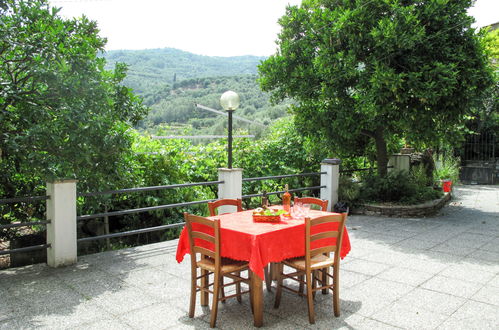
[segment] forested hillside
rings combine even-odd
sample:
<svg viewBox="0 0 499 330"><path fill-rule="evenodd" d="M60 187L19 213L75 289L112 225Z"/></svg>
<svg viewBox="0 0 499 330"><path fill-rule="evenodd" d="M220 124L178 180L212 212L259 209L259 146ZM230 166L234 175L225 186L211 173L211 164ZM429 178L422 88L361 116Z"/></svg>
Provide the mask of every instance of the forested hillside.
<svg viewBox="0 0 499 330"><path fill-rule="evenodd" d="M276 119L286 115L286 109L289 102L284 102L276 106L270 104L269 95L261 91L256 79L257 66L264 57L249 56L229 57L214 57L197 55L176 49L166 48L134 51L129 50L110 51L104 54L109 67L113 67L115 62L124 62L130 67L124 84L133 89L136 93L144 98L144 103L152 109L147 118L140 123L140 127L154 132L157 125L180 126L183 133L204 134L224 134L227 121L224 117L205 110L197 109L194 104L199 104L216 109L220 109L219 100L222 93L228 90L236 91L240 95L241 101L240 109L236 110L236 115L267 125ZM265 129L258 125L250 125L235 119L233 127L237 130L244 130L259 136Z"/></svg>
<svg viewBox="0 0 499 330"><path fill-rule="evenodd" d="M129 87L133 88L136 93L143 94L159 86L169 85L182 80L196 78L222 76L231 76L243 74L257 74L257 65L266 57L248 56L224 57L202 56L176 49L170 48L164 48L162 49L132 50L117 50L105 52L103 56L107 61L108 68L112 68L116 62L122 62L129 65L129 70L125 82Z"/></svg>
<svg viewBox="0 0 499 330"><path fill-rule="evenodd" d="M220 109L219 100L222 93L230 89L236 91L241 98L240 107L235 113L236 115L267 125L276 119L286 115L287 102L274 106L270 104L268 94L262 92L257 84L255 75L241 75L239 76L191 79L176 83L171 89L167 88L152 95L150 94L145 95L146 100L152 104L148 118L142 122L141 126L146 129L162 124L182 125L186 124L199 134L223 134L227 123L226 117L204 110L196 108L195 104L200 104L215 109ZM243 130L259 135L262 131L262 125L251 125L236 119L234 123L234 130Z"/></svg>

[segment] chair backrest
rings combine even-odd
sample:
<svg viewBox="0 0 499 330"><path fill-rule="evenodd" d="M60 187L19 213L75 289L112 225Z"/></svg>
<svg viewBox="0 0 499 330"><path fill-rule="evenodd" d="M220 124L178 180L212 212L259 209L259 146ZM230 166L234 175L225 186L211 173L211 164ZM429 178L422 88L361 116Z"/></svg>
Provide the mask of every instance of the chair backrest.
<svg viewBox="0 0 499 330"><path fill-rule="evenodd" d="M310 267L310 259L319 254L334 252L334 256L336 263L338 260L340 255L340 251L342 243L344 228L347 216L346 212L341 214L332 214L312 219L309 217L305 217L305 254L307 267ZM331 238L336 238L335 243L332 242ZM325 241L318 242L323 239Z"/></svg>
<svg viewBox="0 0 499 330"><path fill-rule="evenodd" d="M328 200L323 200L318 198L310 197L306 197L298 198L300 197L295 197L294 200L295 203L301 202L303 204L313 204L317 205L322 208L320 209L323 211L327 211L328 204Z"/></svg>
<svg viewBox="0 0 499 330"><path fill-rule="evenodd" d="M208 207L210 216L214 216L218 214L217 213L216 211L218 207L228 205L236 206L237 208L237 212L239 212L243 211L242 204L242 199L219 199L219 200L212 202L208 202Z"/></svg>
<svg viewBox="0 0 499 330"><path fill-rule="evenodd" d="M204 217L193 215L186 212L185 211L184 216L188 232L191 255L191 260L195 263L197 259L196 256L199 252L201 258L210 257L214 259L216 266L220 263L220 220L218 219L211 220Z"/></svg>

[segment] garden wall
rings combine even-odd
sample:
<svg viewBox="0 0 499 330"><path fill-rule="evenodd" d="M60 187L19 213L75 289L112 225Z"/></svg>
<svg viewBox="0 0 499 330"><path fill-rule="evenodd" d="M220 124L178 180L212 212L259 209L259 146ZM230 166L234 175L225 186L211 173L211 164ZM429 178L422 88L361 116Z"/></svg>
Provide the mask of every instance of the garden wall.
<svg viewBox="0 0 499 330"><path fill-rule="evenodd" d="M377 216L398 217L427 217L436 214L451 198L451 193L446 192L442 198L416 205L380 205L366 204L357 206L352 210L352 214L373 215Z"/></svg>

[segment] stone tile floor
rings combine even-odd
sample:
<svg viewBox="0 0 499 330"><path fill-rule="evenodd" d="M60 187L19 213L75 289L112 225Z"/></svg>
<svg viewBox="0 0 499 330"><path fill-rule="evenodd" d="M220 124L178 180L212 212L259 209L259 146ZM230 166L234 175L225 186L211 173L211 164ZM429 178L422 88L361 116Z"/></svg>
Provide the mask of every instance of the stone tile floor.
<svg viewBox="0 0 499 330"><path fill-rule="evenodd" d="M350 216L347 225L351 237L352 251L343 261L341 267L341 317L332 316L331 295L318 294L316 298L316 325L309 325L305 299L284 293L280 309L273 309L274 292L265 292L264 328L289 329L305 328L324 329L499 329L499 186L461 186L455 188L453 200L435 217L419 219L381 218L365 216ZM197 306L195 319L187 317L190 267L188 259L178 265L175 260L176 240L156 244L80 257L77 265L53 270L43 264L0 271L0 329L160 329L209 328L209 309ZM242 305L233 300L220 305L217 326L223 329L238 329L253 328L248 298L244 296Z"/></svg>

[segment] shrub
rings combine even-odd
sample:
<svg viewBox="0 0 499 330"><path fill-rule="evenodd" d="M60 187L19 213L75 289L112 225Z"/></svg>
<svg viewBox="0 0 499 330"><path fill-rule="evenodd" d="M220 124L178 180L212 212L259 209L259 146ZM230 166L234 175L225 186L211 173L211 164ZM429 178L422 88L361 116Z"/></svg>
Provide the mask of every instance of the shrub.
<svg viewBox="0 0 499 330"><path fill-rule="evenodd" d="M339 201L344 202L351 206L355 204L359 197L360 189L360 184L353 181L351 177L347 176L341 176L340 178L338 192Z"/></svg>
<svg viewBox="0 0 499 330"><path fill-rule="evenodd" d="M460 162L458 157L454 157L451 155L446 155L441 157L435 161L436 165L435 178L437 180L449 179L453 181L453 182L457 182L459 177L459 166Z"/></svg>
<svg viewBox="0 0 499 330"><path fill-rule="evenodd" d="M380 177L376 175L369 175L364 178L364 181L360 188L359 196L359 200L365 202L377 202L401 204L416 204L439 198L443 193L439 190L435 190L420 183L408 171L392 171L385 177Z"/></svg>

